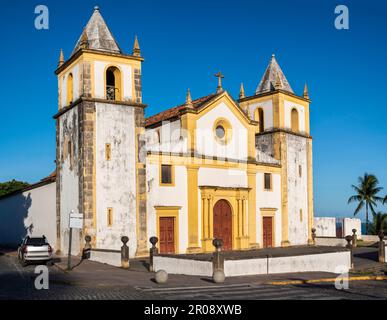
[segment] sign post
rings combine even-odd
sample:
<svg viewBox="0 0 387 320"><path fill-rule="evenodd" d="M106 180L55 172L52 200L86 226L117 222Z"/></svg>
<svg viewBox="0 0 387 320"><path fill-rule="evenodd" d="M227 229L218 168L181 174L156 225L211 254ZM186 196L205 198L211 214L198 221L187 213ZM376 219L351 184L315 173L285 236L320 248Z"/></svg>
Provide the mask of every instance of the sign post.
<svg viewBox="0 0 387 320"><path fill-rule="evenodd" d="M83 214L79 213L79 214L74 213L73 209L70 213L69 222L69 242L68 259L67 270L71 271L71 262L72 242L72 237L73 229L82 229L83 227Z"/></svg>

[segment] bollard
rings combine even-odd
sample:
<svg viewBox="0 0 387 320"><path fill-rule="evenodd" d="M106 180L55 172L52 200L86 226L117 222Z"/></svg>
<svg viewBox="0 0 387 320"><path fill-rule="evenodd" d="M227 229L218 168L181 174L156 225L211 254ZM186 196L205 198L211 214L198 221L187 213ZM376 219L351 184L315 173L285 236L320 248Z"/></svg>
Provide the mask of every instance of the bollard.
<svg viewBox="0 0 387 320"><path fill-rule="evenodd" d="M352 236L349 235L345 237L345 239L347 242L346 248L350 249L350 259L351 269L354 269L353 254L353 248L351 243L353 239Z"/></svg>
<svg viewBox="0 0 387 320"><path fill-rule="evenodd" d="M149 240L152 245L152 246L150 249L150 259L149 270L150 272L154 272L155 271L154 264L154 259L153 261L154 256L158 255L158 249L156 246L158 242L158 238L156 237L151 237L150 240Z"/></svg>
<svg viewBox="0 0 387 320"><path fill-rule="evenodd" d="M379 242L379 251L378 249L379 261L381 263L385 263L385 249L384 236L384 232L380 230L378 236L380 241Z"/></svg>
<svg viewBox="0 0 387 320"><path fill-rule="evenodd" d="M352 247L355 248L357 247L357 237L356 233L357 231L356 229L352 229L353 234L352 237Z"/></svg>
<svg viewBox="0 0 387 320"><path fill-rule="evenodd" d="M123 236L121 239L122 243L123 241L123 245L121 248L121 264L122 268L127 269L129 268L129 248L127 245L129 239L127 236Z"/></svg>
<svg viewBox="0 0 387 320"><path fill-rule="evenodd" d="M213 262L213 279L215 283L220 283L224 282L225 278L224 273L224 258L221 251L223 245L223 241L220 239L214 239L213 241L213 245L215 248L213 255L212 264Z"/></svg>
<svg viewBox="0 0 387 320"><path fill-rule="evenodd" d="M316 239L315 241L316 237L316 229L314 228L312 228L312 240L313 244L311 245L316 245Z"/></svg>
<svg viewBox="0 0 387 320"><path fill-rule="evenodd" d="M85 241L86 243L84 248L83 249L82 255L82 259L90 259L91 253L91 247L92 249L91 242L91 237L87 235L86 237L85 235Z"/></svg>

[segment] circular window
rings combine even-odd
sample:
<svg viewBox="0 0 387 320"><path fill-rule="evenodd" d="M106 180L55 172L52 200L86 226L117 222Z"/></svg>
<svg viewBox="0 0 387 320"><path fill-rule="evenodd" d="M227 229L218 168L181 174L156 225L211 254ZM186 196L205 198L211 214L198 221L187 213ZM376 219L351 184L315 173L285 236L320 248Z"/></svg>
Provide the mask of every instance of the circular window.
<svg viewBox="0 0 387 320"><path fill-rule="evenodd" d="M225 139L224 138L226 134L226 132L223 126L219 125L216 128L216 134L217 138L221 139Z"/></svg>

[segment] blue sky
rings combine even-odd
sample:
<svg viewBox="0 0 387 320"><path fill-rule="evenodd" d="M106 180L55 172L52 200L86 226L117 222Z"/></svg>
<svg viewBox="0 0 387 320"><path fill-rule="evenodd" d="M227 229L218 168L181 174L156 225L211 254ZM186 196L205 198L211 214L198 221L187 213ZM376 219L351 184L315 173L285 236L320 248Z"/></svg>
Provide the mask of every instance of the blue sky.
<svg viewBox="0 0 387 320"><path fill-rule="evenodd" d="M365 172L375 173L387 191L387 105L385 93L387 86L386 2L381 0L335 2L329 0L311 1L294 0L262 1L255 0L159 1L50 1L36 2L27 0L2 4L0 27L2 46L0 53L0 65L2 72L0 83L2 100L0 106L0 182L14 179L35 182L51 173L55 167L55 124L52 118L57 109L57 82L54 72L58 61L59 49L63 48L67 59L74 46L95 5L99 5L103 16L124 52L131 52L135 33L139 36L141 48L146 60L143 66L143 99L148 104L147 115L151 115L166 108L184 102L187 87L191 88L193 98L208 94L216 89L216 80L212 75L220 69L225 74L224 87L236 98L241 81L245 84L246 94L252 94L261 79L272 53L276 56L295 92L301 95L305 81L309 85L311 100L311 128L314 141L315 215L351 216L354 208L345 203L352 192L350 186ZM34 28L34 6L44 3L50 9L50 30L39 31ZM337 4L347 4L350 15L350 30L339 31L334 28L334 10Z"/></svg>

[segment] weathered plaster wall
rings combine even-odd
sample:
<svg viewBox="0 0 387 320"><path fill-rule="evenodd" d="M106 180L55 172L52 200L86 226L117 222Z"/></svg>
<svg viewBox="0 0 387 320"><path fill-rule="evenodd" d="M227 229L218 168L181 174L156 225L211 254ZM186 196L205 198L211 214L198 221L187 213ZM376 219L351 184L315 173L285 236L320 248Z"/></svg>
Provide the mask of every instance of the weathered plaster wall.
<svg viewBox="0 0 387 320"><path fill-rule="evenodd" d="M259 172L256 176L256 206L257 218L256 233L257 237L256 242L263 246L262 213L263 209L275 209L274 224L275 242L275 246L281 246L282 237L281 232L281 226L282 222L281 217L281 178L280 174L272 174L272 190L268 191L264 190L264 173Z"/></svg>
<svg viewBox="0 0 387 320"><path fill-rule="evenodd" d="M319 237L336 237L336 218L324 217L315 217L314 220L314 227L316 230L316 235Z"/></svg>
<svg viewBox="0 0 387 320"><path fill-rule="evenodd" d="M289 134L287 134L287 162L288 184L288 204L289 240L291 245L305 245L308 241L308 209L307 166L307 142L305 138Z"/></svg>
<svg viewBox="0 0 387 320"><path fill-rule="evenodd" d="M128 236L129 240L130 255L134 256L137 248L136 225L136 150L134 109L127 106L97 103L96 108L96 199L97 225L97 249L113 249L118 250L122 247L121 236ZM107 216L108 208L113 208L113 224L110 228L107 223ZM107 143L111 144L111 161L106 160L105 147Z"/></svg>
<svg viewBox="0 0 387 320"><path fill-rule="evenodd" d="M306 125L305 124L305 119L306 121L305 114L305 109L302 105L286 100L284 100L284 114L285 128L290 129L291 129L291 112L294 108L297 109L299 117L299 131L301 132L305 132Z"/></svg>
<svg viewBox="0 0 387 320"><path fill-rule="evenodd" d="M227 158L245 160L247 159L247 151L248 147L247 130L235 115L225 103L220 103L220 104L197 120L196 133L196 145L198 153L209 156L214 156L223 158ZM232 128L232 136L229 142L225 145L219 143L214 137L214 128L216 121L220 118L224 118L228 120Z"/></svg>
<svg viewBox="0 0 387 320"><path fill-rule="evenodd" d="M17 193L11 196L0 199L0 245L4 246L8 245L13 246L20 244L21 240L27 235L39 237L45 235L52 247L56 250L56 183L54 182L23 192Z"/></svg>
<svg viewBox="0 0 387 320"><path fill-rule="evenodd" d="M105 99L105 81L100 79L105 79L105 72L108 67L113 66L111 63L104 61L94 61L94 79L95 89L94 87L95 92L94 93L96 98ZM124 101L133 100L133 72L132 67L128 64L129 65L123 64L114 64L114 66L120 69L121 73L121 79L123 94L122 96Z"/></svg>
<svg viewBox="0 0 387 320"><path fill-rule="evenodd" d="M61 250L63 253L68 251L69 235L69 215L72 210L76 213L82 213L82 207L80 206L79 195L79 181L80 177L79 168L79 134L78 127L79 107L77 106L67 112L60 117L59 134L59 171L58 182L60 185L60 218ZM80 235L78 230L74 230L73 234L72 253L75 255L79 254L80 250Z"/></svg>
<svg viewBox="0 0 387 320"><path fill-rule="evenodd" d="M147 186L148 192L147 196L148 232L148 238L157 235L156 224L156 211L155 207L159 206L182 207L179 211L179 249L180 253L185 253L188 246L188 210L187 205L188 201L187 180L187 170L185 166L174 166L175 186L171 187L167 186L160 186L160 168L159 164L152 164L148 162L147 165ZM148 241L148 247L152 246Z"/></svg>

